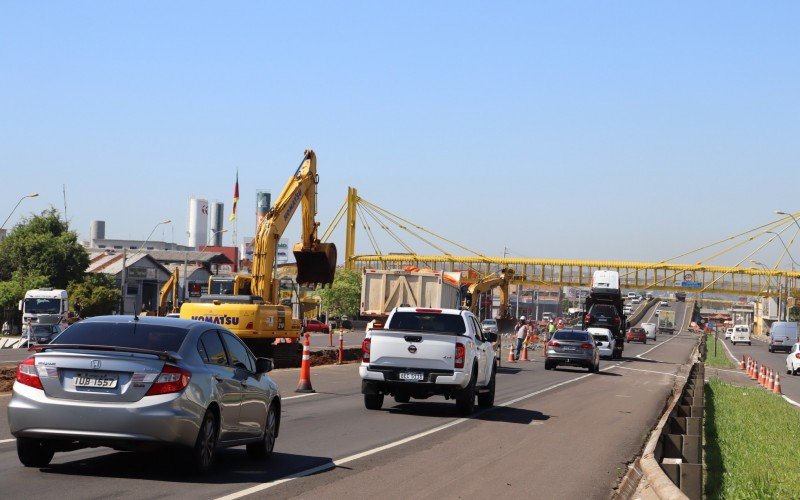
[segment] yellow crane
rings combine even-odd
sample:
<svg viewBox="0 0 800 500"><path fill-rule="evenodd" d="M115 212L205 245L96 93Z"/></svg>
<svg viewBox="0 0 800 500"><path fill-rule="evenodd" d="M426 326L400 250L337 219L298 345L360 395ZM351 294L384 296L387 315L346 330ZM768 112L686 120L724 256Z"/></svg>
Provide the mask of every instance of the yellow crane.
<svg viewBox="0 0 800 500"><path fill-rule="evenodd" d="M251 276L237 276L234 280L234 293L230 295L208 295L201 297L199 302L183 303L180 313L181 318L200 320L223 325L238 335L259 356L274 357L277 366L295 365L299 360L299 352L295 343L281 342L286 339L293 341L299 338L301 331L301 320L293 317L291 307L279 304L279 280L274 273L279 240L298 207L302 207L302 241L293 247L297 266L297 283L309 286L331 284L334 278L337 254L333 243L321 243L317 236L317 189L318 179L315 152L306 150L301 164L287 182L271 209L261 220L256 234ZM241 294L249 289L250 295Z"/></svg>

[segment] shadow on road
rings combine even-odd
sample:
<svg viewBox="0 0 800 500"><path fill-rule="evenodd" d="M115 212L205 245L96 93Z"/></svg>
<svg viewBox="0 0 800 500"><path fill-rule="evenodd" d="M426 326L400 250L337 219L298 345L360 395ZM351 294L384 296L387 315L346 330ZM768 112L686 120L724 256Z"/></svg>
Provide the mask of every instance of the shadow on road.
<svg viewBox="0 0 800 500"><path fill-rule="evenodd" d="M536 420L547 420L551 417L540 412L512 407L504 407L496 406L490 409L481 410L476 407L476 411L469 418L477 420L522 424L527 425ZM419 403L413 402L401 404L385 409L388 413L430 417L458 418L462 416L458 412L454 402L427 402L423 401Z"/></svg>
<svg viewBox="0 0 800 500"><path fill-rule="evenodd" d="M550 419L550 416L537 411L511 407L495 407L492 411L488 411L477 414L474 418L478 420L494 422L499 422L529 425L535 421L546 421Z"/></svg>
<svg viewBox="0 0 800 500"><path fill-rule="evenodd" d="M45 474L104 477L119 479L139 479L177 483L213 484L260 483L279 479L301 471L327 464L333 468L332 458L328 457L309 456L275 452L270 460L258 460L250 458L242 447L218 451L214 468L208 476L197 475L187 465L188 461L181 453L149 452L145 453L123 452L114 452L104 455L81 459L59 464L52 464L40 470Z"/></svg>

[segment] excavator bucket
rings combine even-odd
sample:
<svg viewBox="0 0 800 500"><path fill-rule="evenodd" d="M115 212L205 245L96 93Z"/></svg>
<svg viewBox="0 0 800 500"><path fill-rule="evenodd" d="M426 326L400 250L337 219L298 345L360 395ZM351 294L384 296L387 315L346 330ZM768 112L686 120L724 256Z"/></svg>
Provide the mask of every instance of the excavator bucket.
<svg viewBox="0 0 800 500"><path fill-rule="evenodd" d="M302 285L324 285L333 283L337 259L337 252L334 243L317 243L310 249L302 249L302 243L297 243L294 248L294 254L297 265L297 282Z"/></svg>

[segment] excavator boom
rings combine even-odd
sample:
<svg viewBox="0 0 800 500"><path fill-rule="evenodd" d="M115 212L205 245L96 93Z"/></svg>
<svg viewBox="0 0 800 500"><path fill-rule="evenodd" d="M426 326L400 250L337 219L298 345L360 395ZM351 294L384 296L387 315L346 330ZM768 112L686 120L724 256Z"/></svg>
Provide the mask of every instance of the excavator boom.
<svg viewBox="0 0 800 500"><path fill-rule="evenodd" d="M514 273L513 269L506 268L498 272L485 276L469 287L468 292L472 298L471 301L470 309L473 314L477 314L478 310L478 304L477 295L491 290L496 287L499 287L500 303L500 317L505 319L508 315L508 296L509 282L513 279Z"/></svg>

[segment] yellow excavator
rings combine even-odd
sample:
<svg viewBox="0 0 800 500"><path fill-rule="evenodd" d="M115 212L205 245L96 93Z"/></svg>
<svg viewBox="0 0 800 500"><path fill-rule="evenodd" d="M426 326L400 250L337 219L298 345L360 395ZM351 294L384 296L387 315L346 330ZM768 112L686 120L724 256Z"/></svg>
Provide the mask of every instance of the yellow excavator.
<svg viewBox="0 0 800 500"><path fill-rule="evenodd" d="M168 313L178 312L178 295L179 269L176 267L173 271L170 277L161 288L160 292L157 316L164 316ZM171 305L168 303L171 295Z"/></svg>
<svg viewBox="0 0 800 500"><path fill-rule="evenodd" d="M486 275L468 287L467 291L467 295L464 300L464 306L469 308L470 312L477 315L479 306L479 294L487 292L496 287L499 288L500 307L499 320L510 320L509 307L509 284L515 275L513 269L505 268L497 272Z"/></svg>
<svg viewBox="0 0 800 500"><path fill-rule="evenodd" d="M306 149L301 165L289 179L269 212L261 220L256 234L251 276L240 275L234 278L234 289L224 294L209 294L201 297L199 302L187 302L181 306L180 317L223 325L239 336L257 356L274 358L276 366L298 366L300 360L299 339L301 332L301 319L292 317L292 307L279 304L279 281L274 273L279 240L298 207L302 205L302 241L293 247L297 266L297 282L303 285L312 286L331 284L334 278L337 254L335 244L321 243L317 236L318 223L316 217L318 179L315 152Z"/></svg>

